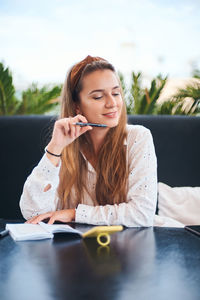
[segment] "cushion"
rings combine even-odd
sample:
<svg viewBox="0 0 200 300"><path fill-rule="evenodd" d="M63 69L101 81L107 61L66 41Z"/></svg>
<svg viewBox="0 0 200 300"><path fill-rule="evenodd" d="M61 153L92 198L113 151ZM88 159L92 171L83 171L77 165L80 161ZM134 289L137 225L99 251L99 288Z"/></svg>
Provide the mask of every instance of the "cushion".
<svg viewBox="0 0 200 300"><path fill-rule="evenodd" d="M200 225L200 187L171 187L159 181L158 186L158 216L168 217L172 218L186 225Z"/></svg>
<svg viewBox="0 0 200 300"><path fill-rule="evenodd" d="M154 217L154 219L153 226L156 227L167 227L184 228L185 226L185 225L181 223L176 220L169 217L160 216L156 214Z"/></svg>

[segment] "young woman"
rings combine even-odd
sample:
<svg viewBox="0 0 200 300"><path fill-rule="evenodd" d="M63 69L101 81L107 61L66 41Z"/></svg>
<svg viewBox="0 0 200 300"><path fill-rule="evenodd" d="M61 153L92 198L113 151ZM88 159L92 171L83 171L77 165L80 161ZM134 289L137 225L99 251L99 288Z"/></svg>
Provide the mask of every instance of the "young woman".
<svg viewBox="0 0 200 300"><path fill-rule="evenodd" d="M68 222L73 221L98 225L112 225L121 224L127 226L152 226L156 207L157 193L157 162L151 132L141 125L127 125L126 110L119 79L113 66L107 61L99 57L86 56L86 58L72 67L68 75L62 91L62 97L61 117L55 123L51 140L44 151L46 152L25 183L20 202L21 211L28 223L37 223L45 219L49 219L49 225L57 221ZM105 124L106 127L79 126L76 122Z"/></svg>

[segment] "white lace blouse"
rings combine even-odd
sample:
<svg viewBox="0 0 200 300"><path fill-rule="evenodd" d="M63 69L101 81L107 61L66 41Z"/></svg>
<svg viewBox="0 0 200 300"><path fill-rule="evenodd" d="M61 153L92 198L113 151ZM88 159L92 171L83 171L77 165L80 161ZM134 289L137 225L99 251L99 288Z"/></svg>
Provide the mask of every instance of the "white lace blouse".
<svg viewBox="0 0 200 300"><path fill-rule="evenodd" d="M157 161L151 132L146 128L140 125L127 125L127 138L125 142L127 154L127 162L130 171L128 179L128 185L127 202L119 204L99 206L95 198L96 173L91 164L87 161L88 167L88 192L84 192L83 203L78 205L76 209L75 222L97 225L114 225L121 224L128 227L148 226L152 226L155 213L157 197ZM40 162L33 170L25 182L23 192L20 201L20 207L25 220L34 216L51 211L55 211L61 209L61 202L58 197L57 193L57 189L59 182L59 175L60 165L57 167L52 164L45 153ZM69 208L75 208L73 196ZM46 193L44 189L49 183L51 187Z"/></svg>

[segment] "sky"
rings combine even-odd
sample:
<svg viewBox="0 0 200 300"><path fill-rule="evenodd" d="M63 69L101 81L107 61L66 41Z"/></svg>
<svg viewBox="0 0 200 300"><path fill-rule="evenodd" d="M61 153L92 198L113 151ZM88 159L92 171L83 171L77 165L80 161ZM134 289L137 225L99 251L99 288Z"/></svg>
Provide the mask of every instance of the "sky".
<svg viewBox="0 0 200 300"><path fill-rule="evenodd" d="M192 66L200 67L200 0L195 0L75 0L0 0L0 59L12 72L15 86L17 90L26 89L33 81L42 84L59 84L64 82L67 72L72 65L89 55L100 56L110 61L119 72L120 70L128 79L132 71L137 72L141 71L147 81L160 73L164 76L168 75L171 78L186 78L191 76Z"/></svg>

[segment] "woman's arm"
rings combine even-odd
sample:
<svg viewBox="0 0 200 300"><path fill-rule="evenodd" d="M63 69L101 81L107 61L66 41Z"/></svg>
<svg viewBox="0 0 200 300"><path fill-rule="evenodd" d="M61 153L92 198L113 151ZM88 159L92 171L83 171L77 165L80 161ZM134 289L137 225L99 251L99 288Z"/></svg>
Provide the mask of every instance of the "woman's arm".
<svg viewBox="0 0 200 300"><path fill-rule="evenodd" d="M122 203L118 205L91 206L80 204L76 210L76 222L80 222L98 225L112 225L121 224L128 227L148 226L152 226L156 208L157 194L157 162L152 136L149 130L142 126L138 126L134 130L130 129L128 140L128 150L130 174L129 173L128 184L127 203ZM134 134L136 130L138 134Z"/></svg>
<svg viewBox="0 0 200 300"><path fill-rule="evenodd" d="M25 219L29 219L37 215L45 213L50 211L54 211L59 208L59 203L57 195L57 189L59 181L60 164L56 167L48 158L46 153L42 158L38 165L35 167L30 175L27 179L24 185L23 192L21 196L20 203L21 212Z"/></svg>
<svg viewBox="0 0 200 300"><path fill-rule="evenodd" d="M57 195L57 189L59 182L60 158L58 157L64 148L66 147L82 134L89 130L92 130L92 127L88 126L82 127L73 125L74 123L79 122L86 122L87 124L87 119L83 115L78 115L72 118L64 118L59 120L55 122L54 128L51 140L47 147L48 151L43 157L38 165L34 169L31 174L27 179L24 186L23 193L20 200L20 207L23 215L25 219L32 219L36 216L49 212L54 212L58 209L60 209L60 202Z"/></svg>

